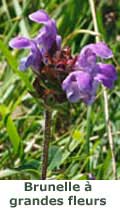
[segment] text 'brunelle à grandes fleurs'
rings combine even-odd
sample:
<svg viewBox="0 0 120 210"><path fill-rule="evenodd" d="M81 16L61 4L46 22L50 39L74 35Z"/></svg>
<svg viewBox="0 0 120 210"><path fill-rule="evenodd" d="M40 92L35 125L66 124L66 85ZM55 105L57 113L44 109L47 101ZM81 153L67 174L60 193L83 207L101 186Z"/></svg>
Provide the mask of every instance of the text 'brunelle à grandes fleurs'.
<svg viewBox="0 0 120 210"><path fill-rule="evenodd" d="M23 195L18 197L17 195L9 199L9 203L11 208L14 208L18 206L65 206L63 205L72 206L103 206L107 205L107 201L106 197L100 197L96 192L96 196L95 197L93 193L94 189L93 188L93 184L90 183L92 182L87 181L83 184L74 183L70 181L60 182L56 183L40 182L36 184L33 184L35 183L28 181L24 181L24 186L23 191L24 189Z"/></svg>

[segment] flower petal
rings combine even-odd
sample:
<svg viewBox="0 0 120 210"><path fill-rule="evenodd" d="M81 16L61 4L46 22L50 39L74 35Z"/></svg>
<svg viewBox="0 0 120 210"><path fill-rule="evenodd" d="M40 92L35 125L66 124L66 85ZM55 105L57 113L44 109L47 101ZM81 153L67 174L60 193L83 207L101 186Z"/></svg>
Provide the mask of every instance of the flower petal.
<svg viewBox="0 0 120 210"><path fill-rule="evenodd" d="M43 10L39 10L29 15L29 19L30 19L35 22L39 23L46 24L49 19L50 21L50 18L47 13Z"/></svg>
<svg viewBox="0 0 120 210"><path fill-rule="evenodd" d="M26 69L32 65L33 65L34 59L33 60L33 55L31 54L28 55L30 56L22 58L20 62L19 68L21 71L25 71Z"/></svg>
<svg viewBox="0 0 120 210"><path fill-rule="evenodd" d="M103 85L109 88L112 88L114 84L114 82L117 78L117 74L115 68L112 64L106 64L100 63L98 64L99 66L99 72L95 77L94 79L97 81L101 82Z"/></svg>
<svg viewBox="0 0 120 210"><path fill-rule="evenodd" d="M32 54L31 58L28 59L31 59L31 65L33 68L33 69L38 71L40 68L42 60L42 56L41 52L37 46L38 45L34 45L34 43L31 49L31 56ZM29 62L30 64L30 61Z"/></svg>
<svg viewBox="0 0 120 210"><path fill-rule="evenodd" d="M71 73L70 73L63 82L62 84L62 88L66 93L67 97L70 102L76 102L80 99L85 99L87 102L87 99L90 94L92 90L92 79L90 75L91 74L89 74L85 72L76 71Z"/></svg>
<svg viewBox="0 0 120 210"><path fill-rule="evenodd" d="M87 48L87 49L83 51L85 52L79 55L74 67L76 70L82 70L89 73L93 73L92 74L96 72L94 72L96 69L96 58L97 60L95 53L93 53L93 51L91 49Z"/></svg>
<svg viewBox="0 0 120 210"><path fill-rule="evenodd" d="M71 84L66 90L66 94L69 101L73 103L77 102L80 98L80 92L78 87L76 83L74 82L72 83Z"/></svg>
<svg viewBox="0 0 120 210"><path fill-rule="evenodd" d="M27 69L26 65L27 57L21 59L19 67L20 71L25 71Z"/></svg>
<svg viewBox="0 0 120 210"><path fill-rule="evenodd" d="M42 27L38 35L35 39L38 44L40 45L43 50L42 49L43 54L51 48L54 42L56 42L57 31L55 21L53 20L49 20L45 26L46 27Z"/></svg>
<svg viewBox="0 0 120 210"><path fill-rule="evenodd" d="M20 68L21 71L23 71L29 67L31 66L33 69L38 71L40 68L42 60L42 55L38 47L37 46L37 45L32 39L31 43L31 47L30 45L31 49L31 53L27 56L29 57L22 58L20 64L19 68Z"/></svg>
<svg viewBox="0 0 120 210"><path fill-rule="evenodd" d="M84 92L89 92L91 90L92 86L92 77L90 76L91 75L85 72L76 71L76 80L79 88L81 92L86 91ZM75 72L74 73L75 75Z"/></svg>
<svg viewBox="0 0 120 210"><path fill-rule="evenodd" d="M94 53L98 56L102 58L107 59L113 57L113 54L110 48L108 48L108 46L103 42L99 42L95 44L89 44L84 47L81 52L82 55L84 53L86 49L91 49L93 53Z"/></svg>
<svg viewBox="0 0 120 210"><path fill-rule="evenodd" d="M43 55L53 47L53 49L55 45L57 49L55 50L60 49L61 43L61 39L59 35L57 35L57 31L56 24L55 20L50 18L44 10L40 10L38 11L37 11L29 16L30 19L36 22L44 24L45 26L41 28L41 29L38 35L34 40L36 41L36 43L40 45L41 49L41 51Z"/></svg>
<svg viewBox="0 0 120 210"><path fill-rule="evenodd" d="M24 48L28 48L32 45L31 44L30 40L24 37L21 37L19 36L14 38L9 42L9 46L12 48L16 48L20 49Z"/></svg>
<svg viewBox="0 0 120 210"><path fill-rule="evenodd" d="M57 49L60 50L61 46L62 39L60 35L57 35L56 38Z"/></svg>
<svg viewBox="0 0 120 210"><path fill-rule="evenodd" d="M114 80L118 79L117 78L117 75L116 70L114 66L115 65L110 64L98 63L99 67L100 70L99 70L101 74L103 74L108 77Z"/></svg>
<svg viewBox="0 0 120 210"><path fill-rule="evenodd" d="M46 26L46 32L51 38L55 39L57 34L56 24L54 20L49 20L46 25L45 28Z"/></svg>

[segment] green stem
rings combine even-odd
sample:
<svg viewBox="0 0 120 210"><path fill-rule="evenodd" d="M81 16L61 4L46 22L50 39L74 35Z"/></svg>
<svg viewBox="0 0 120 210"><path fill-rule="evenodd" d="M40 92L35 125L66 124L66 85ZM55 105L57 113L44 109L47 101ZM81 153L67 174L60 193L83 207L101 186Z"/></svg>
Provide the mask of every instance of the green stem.
<svg viewBox="0 0 120 210"><path fill-rule="evenodd" d="M42 163L42 171L41 180L45 180L46 178L47 173L48 159L49 144L51 137L51 118L52 118L51 114L51 110L48 109L50 108L46 108L45 113L45 124L44 137L43 148Z"/></svg>
<svg viewBox="0 0 120 210"><path fill-rule="evenodd" d="M87 112L87 125L86 132L87 130L86 135L86 152L88 160L87 163L87 173L91 172L90 171L90 143L91 129L91 114L92 108L93 107L89 106Z"/></svg>
<svg viewBox="0 0 120 210"><path fill-rule="evenodd" d="M112 166L114 179L117 179L117 172L116 163L115 156L114 143L112 135L112 131L111 124L109 116L109 112L108 99L107 92L105 87L103 87L104 104L104 109L105 117L106 125L108 136L108 138L110 146L111 153L112 159ZM95 4L94 0L89 0L89 3L91 10L93 21L94 26L94 30L98 35L99 33L98 26L96 16L95 8ZM99 36L96 36L96 42L99 42L100 41Z"/></svg>
<svg viewBox="0 0 120 210"><path fill-rule="evenodd" d="M96 34L99 34L99 31L96 17L95 6L94 0L89 0L89 3L91 10L93 21L94 26L94 30ZM96 42L97 42L101 41L99 40L99 36L96 35Z"/></svg>

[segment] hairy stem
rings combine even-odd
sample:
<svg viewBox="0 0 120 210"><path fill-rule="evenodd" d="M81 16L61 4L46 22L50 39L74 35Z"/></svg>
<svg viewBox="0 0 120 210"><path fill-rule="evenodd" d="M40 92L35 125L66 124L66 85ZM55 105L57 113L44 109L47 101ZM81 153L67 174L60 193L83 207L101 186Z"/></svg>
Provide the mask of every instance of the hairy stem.
<svg viewBox="0 0 120 210"><path fill-rule="evenodd" d="M105 118L107 130L109 143L110 145L111 154L112 158L112 167L113 171L114 179L117 179L117 175L116 164L115 156L114 143L112 135L112 130L110 121L109 116L109 112L108 99L107 92L105 87L103 87L104 104L104 106ZM95 5L94 0L89 0L89 4L91 9L92 17L93 18L94 30L98 35L99 33L97 22L95 9ZM99 40L99 36L96 36L96 42L97 42L101 41Z"/></svg>
<svg viewBox="0 0 120 210"><path fill-rule="evenodd" d="M49 144L51 137L51 110L48 109L50 108L46 108L45 113L45 122L44 137L43 148L42 163L42 171L41 180L45 180L46 178L47 171L48 161L48 156Z"/></svg>

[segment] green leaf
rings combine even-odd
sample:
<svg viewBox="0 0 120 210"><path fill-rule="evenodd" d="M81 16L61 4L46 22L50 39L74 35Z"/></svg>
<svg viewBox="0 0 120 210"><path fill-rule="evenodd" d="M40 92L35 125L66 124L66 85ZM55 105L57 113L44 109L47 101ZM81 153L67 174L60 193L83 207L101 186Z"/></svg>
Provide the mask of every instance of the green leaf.
<svg viewBox="0 0 120 210"><path fill-rule="evenodd" d="M62 156L62 152L60 148L56 146L51 146L49 150L49 165L48 169L51 170L53 170L55 168L59 168L59 167L61 163Z"/></svg>
<svg viewBox="0 0 120 210"><path fill-rule="evenodd" d="M13 146L16 153L17 153L17 152L19 148L20 142L21 140L16 128L13 121L11 117L9 116L7 120L6 126L9 137Z"/></svg>
<svg viewBox="0 0 120 210"><path fill-rule="evenodd" d="M0 105L0 114L2 115L3 121L7 130L7 132L9 136L9 137L14 149L14 152L17 153L19 149L23 149L19 147L22 145L20 145L21 141L20 135L18 133L15 125L10 115L10 112L8 108L4 105ZM20 150L19 155L21 155L22 150L21 152Z"/></svg>
<svg viewBox="0 0 120 210"><path fill-rule="evenodd" d="M22 36L23 35L29 37L29 36L26 25L24 18L22 17L22 18L19 24ZM14 0L13 0L13 4L15 12L17 16L22 16L22 8L21 7L18 1Z"/></svg>

